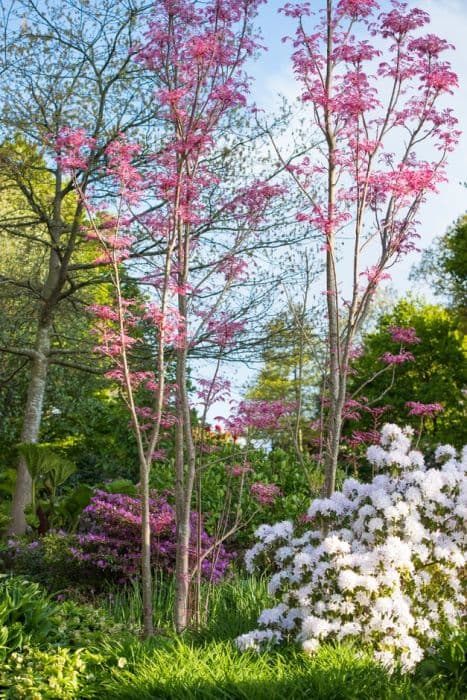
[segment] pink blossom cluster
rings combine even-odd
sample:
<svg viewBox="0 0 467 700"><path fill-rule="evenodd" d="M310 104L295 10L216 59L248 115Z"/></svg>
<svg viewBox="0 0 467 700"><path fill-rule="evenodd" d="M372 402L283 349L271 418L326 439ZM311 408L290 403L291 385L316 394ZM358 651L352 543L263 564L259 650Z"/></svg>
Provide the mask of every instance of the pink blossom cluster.
<svg viewBox="0 0 467 700"><path fill-rule="evenodd" d="M418 416L424 416L433 418L437 413L441 413L444 409L441 403L430 403L426 404L418 402L410 401L405 404L408 409L409 407L409 415Z"/></svg>
<svg viewBox="0 0 467 700"><path fill-rule="evenodd" d="M225 421L225 426L227 430L237 437L245 434L250 430L271 430L278 429L281 425L282 421L293 411L295 404L291 402L286 402L279 400L270 401L264 400L251 400L239 402L236 414Z"/></svg>
<svg viewBox="0 0 467 700"><path fill-rule="evenodd" d="M112 494L97 490L93 496L89 505L84 511L80 521L79 532L70 550L71 556L94 574L98 573L107 580L126 582L139 576L141 565L141 499L121 494ZM175 510L165 497L152 491L150 501L151 557L153 567L168 573L174 572L176 550ZM232 558L222 546L217 554L205 557L201 565L203 577L215 582L222 578ZM190 546L190 565L195 565L197 551L196 538L198 516L194 511L191 515L192 535ZM212 546L213 540L203 528L201 532L201 556Z"/></svg>
<svg viewBox="0 0 467 700"><path fill-rule="evenodd" d="M133 162L135 158L141 151L141 147L137 144L128 142L124 134L119 134L117 138L110 142L105 151L107 159L107 165L106 172L117 182L120 189L120 195L125 201L131 204L138 204L144 187L143 179L138 169L134 166Z"/></svg>
<svg viewBox="0 0 467 700"><path fill-rule="evenodd" d="M62 126L54 138L49 137L53 143L53 147L57 155L56 160L57 164L66 172L73 172L79 170L84 170L88 167L90 155L96 146L96 140L88 135L83 128L73 129L70 127Z"/></svg>
<svg viewBox="0 0 467 700"><path fill-rule="evenodd" d="M392 341L396 343L411 344L416 344L421 342L420 338L417 337L416 333L416 329L412 327L408 327L390 326L388 329Z"/></svg>
<svg viewBox="0 0 467 700"><path fill-rule="evenodd" d="M265 506L273 504L277 497L282 495L279 487L274 484L268 484L260 482L256 482L250 485L250 494L259 504Z"/></svg>
<svg viewBox="0 0 467 700"><path fill-rule="evenodd" d="M421 33L430 20L427 13L398 0L390 0L388 9L375 0L343 0L332 4L330 19L325 12L319 14L315 26L307 26L313 13L311 3L287 3L282 11L298 21L295 36L286 38L293 46L292 59L295 73L302 88L301 100L310 106L310 127L320 130L329 147L312 162L308 156L287 167L302 189L311 193L309 207L297 215L297 220L306 222L322 232L326 251L330 251L329 240L351 228L364 241L371 236L379 236L383 252L380 263L362 273L368 279L360 294L372 294L387 274L385 270L389 261L414 249L417 234L414 214L429 192L435 192L439 183L445 181L444 160L459 140L457 121L451 110L438 106L440 97L451 94L457 86L457 79L444 55L452 48L448 42L432 34ZM327 175L331 167L337 187L332 204L319 194L315 183ZM431 147L430 159L421 159L417 152L422 142ZM327 45L328 18L333 33L332 48L328 64ZM388 143L405 145L399 150L389 150ZM362 39L366 31L374 40ZM332 79L326 80L327 73L332 74Z"/></svg>
<svg viewBox="0 0 467 700"><path fill-rule="evenodd" d="M400 343L400 350L396 353L388 351L383 354L380 358L386 365L399 365L409 361L415 361L415 357L412 352L406 350L403 346L404 344L409 345L417 344L421 342L420 338L416 334L415 328L410 327L390 326L388 329L392 342L396 343Z"/></svg>
<svg viewBox="0 0 467 700"><path fill-rule="evenodd" d="M414 355L410 352L402 349L399 353L393 354L395 353L386 352L382 355L380 359L384 362L389 365L397 365L405 363L407 361L415 361Z"/></svg>

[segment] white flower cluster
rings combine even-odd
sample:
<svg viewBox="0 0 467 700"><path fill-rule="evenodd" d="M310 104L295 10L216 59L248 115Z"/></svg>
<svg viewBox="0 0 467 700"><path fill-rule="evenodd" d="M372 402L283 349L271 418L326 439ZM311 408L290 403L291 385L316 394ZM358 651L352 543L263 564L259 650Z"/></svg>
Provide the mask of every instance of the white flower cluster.
<svg viewBox="0 0 467 700"><path fill-rule="evenodd" d="M258 621L259 629L236 638L239 649L260 649L266 645L295 638L307 653L314 653L323 640L341 640L353 638L371 646L376 660L390 670L399 663L405 671L412 670L439 635L443 625L458 625L465 602L465 526L467 514L466 448L460 460L451 446L444 446L435 452L440 468L426 468L421 452L410 451L411 431L387 424L382 431L381 446L369 447L367 456L377 469L387 471L376 476L371 483L361 483L354 479L345 480L342 492L335 493L331 498L313 501L307 516L314 528L297 538L291 521L261 526L256 533L259 541L247 554L247 566L251 572L264 561L274 562L276 570L270 581L269 592L279 600L279 604L262 612Z"/></svg>

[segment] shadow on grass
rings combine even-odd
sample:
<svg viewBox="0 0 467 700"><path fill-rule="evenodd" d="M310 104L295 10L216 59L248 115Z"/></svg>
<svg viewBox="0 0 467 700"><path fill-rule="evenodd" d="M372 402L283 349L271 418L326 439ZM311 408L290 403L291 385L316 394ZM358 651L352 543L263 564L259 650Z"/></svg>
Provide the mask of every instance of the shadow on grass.
<svg viewBox="0 0 467 700"><path fill-rule="evenodd" d="M241 654L225 643L207 644L202 647L177 642L153 649L144 658L140 657L131 667L115 675L100 696L110 700L295 700L307 699L318 700L465 700L465 696L452 686L434 681L418 679L405 675L388 676L384 670L352 648L324 648L321 653L311 659L300 653L285 653L273 652L256 655L252 653Z"/></svg>
<svg viewBox="0 0 467 700"><path fill-rule="evenodd" d="M124 685L106 694L107 700L148 700L152 699L169 700L299 700L303 699L316 700L463 700L466 696L449 688L421 687L393 687L387 684L383 688L379 685L364 688L358 687L353 679L346 685L333 686L330 677L323 676L318 684L314 682L307 683L306 679L274 681L241 681L216 684L177 681L173 683L155 684L144 689L140 686Z"/></svg>

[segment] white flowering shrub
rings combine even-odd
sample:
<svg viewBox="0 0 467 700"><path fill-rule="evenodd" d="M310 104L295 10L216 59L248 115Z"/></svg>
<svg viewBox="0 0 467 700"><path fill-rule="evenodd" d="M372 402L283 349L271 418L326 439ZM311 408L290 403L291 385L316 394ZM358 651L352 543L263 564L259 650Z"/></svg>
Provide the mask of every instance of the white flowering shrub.
<svg viewBox="0 0 467 700"><path fill-rule="evenodd" d="M315 653L322 641L354 639L371 646L376 660L390 670L399 663L405 671L413 669L440 634L444 625L458 625L465 602L465 525L467 512L466 447L461 461L451 446L439 447L435 455L439 468L427 468L422 453L411 450L411 429L386 424L381 432L381 444L368 448L367 457L378 472L371 483L361 483L354 479L346 479L341 492L336 492L331 498L315 500L308 511L309 530L298 537L292 523L287 521L273 525L262 525L256 532L258 541L246 556L247 567L251 572L266 560L275 564L275 572L270 580L269 591L279 601L275 607L263 611L258 619L259 629L237 638L238 648L259 650L265 645L296 639L307 653Z"/></svg>

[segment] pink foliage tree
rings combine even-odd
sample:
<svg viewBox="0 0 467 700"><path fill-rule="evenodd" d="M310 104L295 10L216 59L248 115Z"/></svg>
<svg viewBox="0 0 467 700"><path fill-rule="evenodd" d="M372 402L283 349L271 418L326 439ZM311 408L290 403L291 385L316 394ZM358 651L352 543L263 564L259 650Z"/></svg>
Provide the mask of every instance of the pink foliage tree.
<svg viewBox="0 0 467 700"><path fill-rule="evenodd" d="M443 54L452 47L444 40L422 31L429 21L427 13L397 0L391 0L390 10L383 12L376 0L327 0L316 25L309 30L308 24L313 14L310 3L287 3L282 11L297 22L292 58L295 74L302 88L301 97L304 107L309 109L311 134L321 134L322 142L316 156L291 165L284 163L307 202L296 218L321 232L326 262L326 289L329 365L327 388L328 405L324 435L325 491L328 496L333 493L345 405L348 368L355 337L365 318L378 285L390 276L387 270L415 247L417 238L417 213L427 194L435 192L439 183L445 180L444 164L447 156L458 140L457 121L451 110L440 106L440 97L451 94L457 85L457 78ZM351 270L351 291L344 300L338 256L339 247L344 239L352 240L344 248L346 264ZM410 355L388 357L389 364L410 360Z"/></svg>
<svg viewBox="0 0 467 700"><path fill-rule="evenodd" d="M151 600L149 474L153 461L161 456L158 446L162 430L172 426L175 431L175 499L177 532L175 624L179 632L189 623L190 561L190 516L197 470L197 447L192 426L192 413L187 386L187 366L189 353L207 334L219 349L219 359L242 330L242 324L223 312L221 302L230 286L246 275L246 262L237 254L247 236L257 226L269 201L282 192L281 187L257 180L216 204L238 223L223 244L223 255L215 259L206 252L201 278L193 277L194 256L201 260L199 230L214 227L212 208L206 206L206 193L220 183L208 163L216 148L216 137L230 111L245 107L248 82L242 66L259 46L251 28L260 0L224 1L165 0L154 6L143 41L133 49L134 59L153 72L158 87L154 97L162 106L166 137L158 152L149 157L143 174L132 165L139 147L118 136L107 148L107 175L113 178L117 187L113 205L106 204L107 213L93 206L87 197L86 207L91 225L88 238L96 239L101 249L98 261L110 268L116 303L90 309L98 316L98 351L112 359L114 367L108 375L121 383L138 445L142 507L142 570L145 635L153 633ZM121 272L134 246L133 230L139 226L163 252L151 269L146 264L140 281L150 290L147 303L125 298ZM81 130L64 134L65 142L57 142L57 155L72 172L83 165L92 143ZM133 371L132 352L144 339L143 323L155 329L157 348L153 372ZM201 387L206 405L219 393L218 367L211 380ZM175 359L175 383L169 386L166 380L166 355L169 350ZM152 406L138 406L136 395L140 386L153 393ZM211 293L212 303L203 302L201 295L209 277L218 291ZM143 212L142 199L156 204Z"/></svg>

